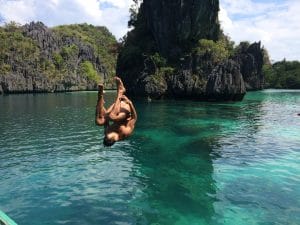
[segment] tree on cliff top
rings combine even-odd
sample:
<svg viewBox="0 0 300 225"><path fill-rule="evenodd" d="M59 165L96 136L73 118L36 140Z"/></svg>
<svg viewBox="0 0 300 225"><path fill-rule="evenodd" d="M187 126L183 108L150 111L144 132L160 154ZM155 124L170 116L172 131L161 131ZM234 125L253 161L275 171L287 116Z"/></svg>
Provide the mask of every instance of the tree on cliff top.
<svg viewBox="0 0 300 225"><path fill-rule="evenodd" d="M133 0L133 4L131 6L129 10L130 16L128 23L128 26L129 28L134 27L137 20L137 17L140 5L142 1L143 0Z"/></svg>

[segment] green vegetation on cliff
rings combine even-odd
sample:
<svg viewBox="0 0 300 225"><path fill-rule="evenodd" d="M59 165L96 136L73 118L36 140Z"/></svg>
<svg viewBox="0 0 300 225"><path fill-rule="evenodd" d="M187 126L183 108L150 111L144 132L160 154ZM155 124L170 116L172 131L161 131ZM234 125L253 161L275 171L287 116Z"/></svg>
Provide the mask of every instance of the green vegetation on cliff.
<svg viewBox="0 0 300 225"><path fill-rule="evenodd" d="M201 57L201 58L206 57L208 57L211 61L214 64L220 62L225 59L229 57L231 52L224 39L221 39L217 41L210 40L204 39L202 39L198 41L198 44L195 49L195 53Z"/></svg>
<svg viewBox="0 0 300 225"><path fill-rule="evenodd" d="M116 65L117 49L117 42L114 36L104 27L98 27L86 24L64 25L52 28L48 28L40 22L27 24L22 26L13 22L11 22L0 28L0 81L2 86L0 89L7 93L14 92L81 90L97 88L97 84L100 80L105 82L106 87L112 88Z"/></svg>
<svg viewBox="0 0 300 225"><path fill-rule="evenodd" d="M34 69L37 69L39 58L40 52L38 47L34 41L30 38L26 37L23 35L21 27L16 24L12 22L3 27L0 27L0 75L6 75L10 73L14 68L16 64L23 66L28 66L33 65Z"/></svg>
<svg viewBox="0 0 300 225"><path fill-rule="evenodd" d="M106 66L107 71L110 75L115 73L116 62L117 52L117 43L115 38L109 31L106 27L97 27L90 25L86 24L63 25L55 27L52 29L56 35L64 39L67 38L76 38L81 41L91 46L94 50L95 55L100 58L101 62ZM74 49L66 47L62 49L62 55L74 53Z"/></svg>
<svg viewBox="0 0 300 225"><path fill-rule="evenodd" d="M271 88L296 89L300 89L300 62L298 61L290 61L282 60L282 61L274 63L275 64L266 64L265 63L263 71L264 70L265 77L266 87Z"/></svg>
<svg viewBox="0 0 300 225"><path fill-rule="evenodd" d="M88 61L84 61L84 62L80 64L80 67L81 73L86 75L90 80L95 80L98 84L100 81L100 79L97 72L94 67L92 63Z"/></svg>

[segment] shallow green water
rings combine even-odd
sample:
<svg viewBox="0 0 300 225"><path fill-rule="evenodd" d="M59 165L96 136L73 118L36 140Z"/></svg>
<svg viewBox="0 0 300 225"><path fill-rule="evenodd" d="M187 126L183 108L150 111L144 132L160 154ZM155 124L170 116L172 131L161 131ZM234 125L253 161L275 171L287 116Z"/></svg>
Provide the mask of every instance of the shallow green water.
<svg viewBox="0 0 300 225"><path fill-rule="evenodd" d="M139 117L134 135L130 139L116 144L110 148L104 148L102 144L103 132L102 128L94 126L94 110L96 93L83 92L79 93L0 96L0 208L21 225L92 224L118 224L205 225L225 224L232 225L269 225L282 224L293 225L300 224L300 117L296 115L300 110L300 92L292 91L270 91L248 93L244 101L239 103L204 103L184 101L135 102ZM107 93L107 104L112 101L113 95Z"/></svg>

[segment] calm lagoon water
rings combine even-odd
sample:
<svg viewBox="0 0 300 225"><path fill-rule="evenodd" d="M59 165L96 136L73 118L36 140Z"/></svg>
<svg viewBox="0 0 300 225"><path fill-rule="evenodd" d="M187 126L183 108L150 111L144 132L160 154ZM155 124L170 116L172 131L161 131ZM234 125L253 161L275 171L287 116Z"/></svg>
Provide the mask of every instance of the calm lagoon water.
<svg viewBox="0 0 300 225"><path fill-rule="evenodd" d="M0 96L0 209L4 211L20 225L54 225L58 224L87 225L132 224L173 225L259 225L300 225L300 115L300 91L265 91L248 93L244 101L237 103L209 103L186 101L135 102L139 117L134 136L107 149L102 145L103 129L94 125L94 110L97 92L88 92L57 94L19 95ZM113 93L106 93L106 103L112 102Z"/></svg>

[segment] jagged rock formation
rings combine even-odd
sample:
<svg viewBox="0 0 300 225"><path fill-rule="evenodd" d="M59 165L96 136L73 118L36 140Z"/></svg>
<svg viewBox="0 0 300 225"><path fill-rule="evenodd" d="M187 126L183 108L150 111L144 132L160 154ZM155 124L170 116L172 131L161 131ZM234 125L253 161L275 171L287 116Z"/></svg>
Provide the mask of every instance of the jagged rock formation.
<svg viewBox="0 0 300 225"><path fill-rule="evenodd" d="M2 41L0 56L0 93L55 92L89 90L96 90L98 81L101 81L105 83L106 88L112 88L115 64L116 60L116 53L109 52L117 42L105 27L95 27L87 24L62 26L50 29L40 22L32 22L23 26L8 26L0 29Z"/></svg>
<svg viewBox="0 0 300 225"><path fill-rule="evenodd" d="M260 42L256 43L256 42L247 47L247 48L241 50L234 58L240 65L241 73L243 74L244 82L245 80L245 85L247 90L259 90L263 89L264 79L262 72L264 54Z"/></svg>
<svg viewBox="0 0 300 225"><path fill-rule="evenodd" d="M59 50L59 48L61 45L60 41L56 34L47 27L41 22L32 22L23 26L23 32L24 36L29 37L36 41L37 44L42 52L44 56L51 58L52 54L53 53Z"/></svg>
<svg viewBox="0 0 300 225"><path fill-rule="evenodd" d="M241 100L246 92L245 86L250 90L261 89L263 81L262 72L262 50L258 42L243 51L235 53L230 52L229 40L222 32L218 21L219 1L215 0L196 1L190 0L144 0L135 21L131 22L134 26L133 30L128 33L118 58L117 65L117 72L123 79L129 95L156 98L168 97L198 99L203 100Z"/></svg>
<svg viewBox="0 0 300 225"><path fill-rule="evenodd" d="M243 77L240 71L240 65L232 60L228 60L215 67L209 77L206 89L207 96L208 100L242 100L246 92L246 89L244 83Z"/></svg>
<svg viewBox="0 0 300 225"><path fill-rule="evenodd" d="M181 98L186 97L198 99L202 99L205 92L205 88L206 82L197 76L193 74L193 62L191 57L186 57L188 58L182 60L181 67L176 71L171 68L166 68L160 69L156 66L154 61L148 58L145 59L144 64L144 69L141 74L143 74L136 80L137 82L133 85L137 88L129 91L135 96L146 96L152 98L158 99L164 97L172 97Z"/></svg>

